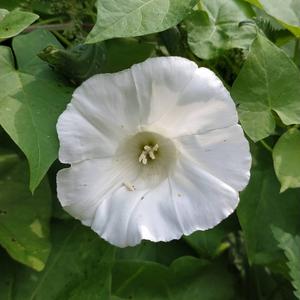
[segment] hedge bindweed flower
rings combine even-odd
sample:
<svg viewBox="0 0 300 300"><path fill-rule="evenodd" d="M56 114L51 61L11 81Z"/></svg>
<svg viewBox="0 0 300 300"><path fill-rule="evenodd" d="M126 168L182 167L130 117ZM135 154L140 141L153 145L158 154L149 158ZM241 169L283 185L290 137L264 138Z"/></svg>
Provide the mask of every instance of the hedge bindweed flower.
<svg viewBox="0 0 300 300"><path fill-rule="evenodd" d="M187 235L197 230L205 230L213 227L233 212L239 201L238 192L245 187L249 179L249 172L251 160L248 143L238 122L236 108L227 90L213 72L205 68L198 68L196 64L186 59L177 57L152 58L129 69L115 74L102 74L93 76L76 89L71 102L59 118L57 127L60 143L59 158L61 162L71 164L71 168L64 168L57 175L58 197L65 210L91 228L110 243L121 247L138 244L143 239L154 241L167 241L180 238L183 234Z"/></svg>

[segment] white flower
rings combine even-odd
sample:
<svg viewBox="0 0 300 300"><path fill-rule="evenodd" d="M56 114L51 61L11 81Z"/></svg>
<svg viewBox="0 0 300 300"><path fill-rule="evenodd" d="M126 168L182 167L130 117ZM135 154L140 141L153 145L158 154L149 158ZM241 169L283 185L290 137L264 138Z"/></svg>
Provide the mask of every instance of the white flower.
<svg viewBox="0 0 300 300"><path fill-rule="evenodd" d="M121 247L138 244L143 239L154 241L167 241L180 238L183 234L188 235L197 230L205 230L213 227L233 212L239 201L238 191L242 191L249 179L249 172L251 160L248 143L238 122L236 108L228 92L214 73L205 68L198 68L196 64L186 59L177 57L150 59L127 70L113 74L102 74L93 76L76 89L71 102L59 118L57 127L60 143L59 158L61 162L71 164L71 168L62 169L57 175L58 197L65 210L91 228L110 243Z"/></svg>

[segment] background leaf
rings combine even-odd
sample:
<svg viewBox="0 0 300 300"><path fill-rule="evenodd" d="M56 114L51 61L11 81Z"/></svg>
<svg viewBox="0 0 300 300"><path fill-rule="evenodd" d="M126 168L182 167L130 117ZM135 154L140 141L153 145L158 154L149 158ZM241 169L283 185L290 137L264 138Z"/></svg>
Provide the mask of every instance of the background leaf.
<svg viewBox="0 0 300 300"><path fill-rule="evenodd" d="M204 231L197 231L188 236L184 237L184 238L192 248L196 250L199 256L202 257L213 258L219 255L229 247L228 243L225 239L228 234L236 229L235 223L232 217L225 220L215 227L211 229Z"/></svg>
<svg viewBox="0 0 300 300"><path fill-rule="evenodd" d="M188 43L192 51L199 57L203 59L212 59L218 57L226 51L235 48L248 49L255 36L255 30L254 26L240 26L239 23L253 17L254 13L249 4L239 0L202 0L201 5L203 10L194 12L186 21L188 34Z"/></svg>
<svg viewBox="0 0 300 300"><path fill-rule="evenodd" d="M1 0L1 8L4 8L10 10L16 8L21 4L23 4L21 3L25 1L23 0Z"/></svg>
<svg viewBox="0 0 300 300"><path fill-rule="evenodd" d="M10 12L9 12L2 18L0 18L0 41L2 41L8 38L15 36L21 32L31 24L39 18L39 16L33 13L21 11L19 10L14 10Z"/></svg>
<svg viewBox="0 0 300 300"><path fill-rule="evenodd" d="M279 246L283 251L284 249L285 256L287 257L288 261L287 265L288 265L290 271L290 275L292 279L292 283L296 291L295 290L295 294L299 300L300 298L300 236L293 236L290 234L281 230L280 228L273 227L272 230L275 237L279 244Z"/></svg>
<svg viewBox="0 0 300 300"><path fill-rule="evenodd" d="M241 194L241 201L238 207L238 215L240 223L244 233L248 254L248 258L251 263L267 265L282 270L283 258L280 252L276 246L276 241L272 235L271 224L294 234L300 230L300 219L299 217L300 205L299 199L300 195L300 189L289 190L279 194L280 186L272 169L263 168L261 169L257 168L252 170L250 182L246 188Z"/></svg>
<svg viewBox="0 0 300 300"><path fill-rule="evenodd" d="M169 268L154 263L126 261L117 262L113 270L113 278L112 293L122 299L144 300L163 300L168 299L172 300L209 299L214 300L221 299L225 300L234 299L235 295L234 288L234 279L231 274L222 263L217 263L211 264L205 261L191 257L183 257L174 261ZM212 282L219 288L216 288L211 284Z"/></svg>
<svg viewBox="0 0 300 300"><path fill-rule="evenodd" d="M15 265L10 259L6 253L0 247L0 264L1 268L0 277L0 299L3 299L12 300L13 288L14 281Z"/></svg>
<svg viewBox="0 0 300 300"><path fill-rule="evenodd" d="M114 252L111 246L108 245L89 229L81 225L77 222L57 222L52 228L52 250L46 267L44 271L39 273L25 268L19 268L15 274L14 293L14 300L27 300L32 299L41 300L56 299L60 300L71 299L81 299L83 291L85 292L84 299L108 299L103 291L110 288L110 267L113 262Z"/></svg>
<svg viewBox="0 0 300 300"><path fill-rule="evenodd" d="M156 262L167 266L171 264L174 260L182 256L193 256L197 253L183 240L175 240L167 243L163 242L154 243L146 240L140 244L134 247L129 247L125 248L117 249L116 254L116 258L119 260L149 261Z"/></svg>
<svg viewBox="0 0 300 300"><path fill-rule="evenodd" d="M284 1L278 0L246 0L264 10L268 14L276 19L286 28L292 32L295 36L300 37L300 2L297 0L288 0Z"/></svg>
<svg viewBox="0 0 300 300"><path fill-rule="evenodd" d="M68 222L56 222L53 227L52 242L53 247L46 268L41 272L36 272L27 268L5 269L9 277L13 269L14 296L11 300L27 300L32 299L41 300L54 299L63 300L88 299L92 300L119 299L135 299L139 300L164 299L190 300L199 298L199 294L203 300L210 299L215 300L219 299L228 300L233 299L235 294L234 289L235 279L222 261L212 263L192 257L183 257L176 260L169 267L152 262L119 259L115 259L115 248L105 242L89 229L76 222ZM218 285L218 290L211 285L211 281ZM0 290L0 298L6 292Z"/></svg>
<svg viewBox="0 0 300 300"><path fill-rule="evenodd" d="M22 72L37 76L39 78L57 80L57 81L61 79L55 73L51 71L47 63L46 63L39 58L38 53L46 47L50 46L54 46L59 49L63 49L62 45L58 42L54 35L49 32L45 30L36 30L29 34L21 35L14 38L12 42L15 56L17 60L18 70Z"/></svg>
<svg viewBox="0 0 300 300"><path fill-rule="evenodd" d="M45 179L33 196L28 189L28 174L26 164L19 161L15 155L0 155L0 243L14 259L40 272L44 267L50 251L50 243L48 239L49 233L49 221L51 214L51 199L49 185Z"/></svg>
<svg viewBox="0 0 300 300"><path fill-rule="evenodd" d="M280 137L273 150L273 154L274 164L275 171L278 178L281 183L281 192L282 192L289 188L295 188L300 187L300 133L298 129L291 129Z"/></svg>
<svg viewBox="0 0 300 300"><path fill-rule="evenodd" d="M278 115L284 124L288 125L300 123L300 108L299 104L300 86L300 75L299 70L286 54L263 36L258 35L251 47L250 52L244 65L232 87L231 94L234 99L239 105L238 109L240 121L244 130L253 141L258 141L274 133L276 124L274 112Z"/></svg>
<svg viewBox="0 0 300 300"><path fill-rule="evenodd" d="M71 90L63 85L57 80L47 80L51 77L54 78L51 69L48 70L49 74L42 76L36 75L35 70L29 62L31 58L33 62L36 58L33 52L28 51L21 54L17 51L23 47L31 47L31 41L36 47L36 35L40 33L35 32L27 35L27 39L21 48L16 44L16 57L26 57L27 65L21 58L20 63L22 70L16 70L14 66L14 60L10 49L6 47L0 47L0 85L3 89L5 93L0 94L0 124L25 154L28 159L30 167L30 189L33 191L38 185L50 166L57 157L58 149L58 144L55 126L58 117L65 107L67 103L71 98ZM39 48L45 46L46 38L39 40L45 45L40 45ZM50 37L50 42L54 38ZM47 33L49 37L52 35Z"/></svg>
<svg viewBox="0 0 300 300"><path fill-rule="evenodd" d="M125 0L97 0L97 21L94 27L88 36L86 42L89 43L94 43L117 37L129 37L145 35L165 30L178 24L191 11L198 1L196 0L133 0L129 1Z"/></svg>
<svg viewBox="0 0 300 300"><path fill-rule="evenodd" d="M202 299L233 299L235 294L234 289L235 279L222 261L212 263L192 257L182 257L173 262L170 267L152 262L119 259L115 260L114 247L110 246L89 229L76 222L57 222L53 227L52 241L53 247L46 267L43 272L36 272L26 268L17 268L16 270L12 267L5 269L7 275L14 273L10 280L15 280L11 283L14 287L14 297L9 300L44 299L72 300L84 298L93 300L108 299L113 295L122 299L157 299L188 299L197 299L200 294ZM211 285L211 281L218 285L218 290ZM0 297L5 291L0 291Z"/></svg>

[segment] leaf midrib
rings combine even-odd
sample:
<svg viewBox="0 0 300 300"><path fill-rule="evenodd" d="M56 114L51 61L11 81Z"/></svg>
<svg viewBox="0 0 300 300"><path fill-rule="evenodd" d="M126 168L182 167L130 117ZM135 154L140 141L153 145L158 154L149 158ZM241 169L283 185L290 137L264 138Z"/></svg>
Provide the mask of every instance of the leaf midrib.
<svg viewBox="0 0 300 300"><path fill-rule="evenodd" d="M122 17L117 19L117 20L110 24L109 25L107 28L106 26L104 32L107 32L110 28L114 26L120 22L124 19L128 19L129 16L134 13L142 10L142 8L153 3L158 0L149 0L149 1L142 4L141 6L137 7L130 11ZM161 23L163 22L166 16L169 11L169 8L166 12L164 17ZM170 2L169 0L165 0L168 2L170 8ZM104 36L106 35L102 33L101 35ZM99 27L101 27L100 25ZM136 31L138 31L137 29ZM140 25L141 27L141 24Z"/></svg>

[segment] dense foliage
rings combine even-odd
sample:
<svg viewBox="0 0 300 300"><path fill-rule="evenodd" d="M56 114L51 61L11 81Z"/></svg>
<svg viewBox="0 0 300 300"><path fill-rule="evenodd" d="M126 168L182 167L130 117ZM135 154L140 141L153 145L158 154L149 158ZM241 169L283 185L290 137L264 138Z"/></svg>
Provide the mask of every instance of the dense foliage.
<svg viewBox="0 0 300 300"><path fill-rule="evenodd" d="M18 300L51 299L71 300L80 299L179 299L228 300L232 299L285 300L300 299L300 71L300 0L99 0L95 3L91 0L0 0L0 252L0 299ZM63 167L57 160L58 142L55 126L57 119L71 98L72 91L84 80L95 74L120 71L151 56L183 56L214 71L229 89L238 109L240 122L251 144L252 164L250 183L240 196L241 202L236 212L216 227L207 231L195 233L180 240L167 243L144 243L132 248L119 249L110 245L63 211L56 197L56 172Z"/></svg>

